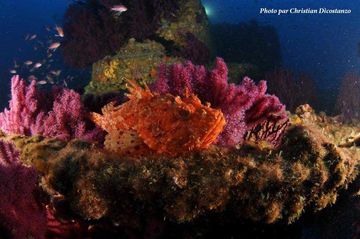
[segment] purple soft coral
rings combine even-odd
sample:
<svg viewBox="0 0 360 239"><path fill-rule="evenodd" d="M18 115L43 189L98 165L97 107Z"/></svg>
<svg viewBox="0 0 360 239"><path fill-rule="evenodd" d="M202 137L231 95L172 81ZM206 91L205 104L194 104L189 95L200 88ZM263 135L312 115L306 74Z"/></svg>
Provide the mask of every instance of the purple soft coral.
<svg viewBox="0 0 360 239"><path fill-rule="evenodd" d="M37 176L36 171L32 168L24 166L19 162L18 157L19 153L14 149L13 145L0 141L0 223L0 230L1 236L18 239L29 238L45 238L46 224L46 219L45 208L38 202L34 196L36 190Z"/></svg>
<svg viewBox="0 0 360 239"><path fill-rule="evenodd" d="M12 98L9 104L10 110L6 109L0 115L0 129L6 133L20 134L25 135L32 135L37 133L39 125L35 123L42 121L42 110L40 106L40 102L44 102L44 98L42 94L36 90L35 86L36 82L32 81L30 85L26 86L25 82L21 80L19 76L14 76L11 80L11 94Z"/></svg>
<svg viewBox="0 0 360 239"><path fill-rule="evenodd" d="M36 89L36 82L32 81L28 87L25 83L19 76L14 76L11 81L11 92L12 98L10 102L10 109L6 109L0 115L0 129L8 134L35 135L41 135L47 137L53 137L65 140L69 140L73 138L77 138L89 141L97 141L101 139L102 133L99 128L90 127L89 123L86 119L86 114L79 94L72 90L66 89L54 89L51 95Z"/></svg>
<svg viewBox="0 0 360 239"><path fill-rule="evenodd" d="M240 85L228 84L228 70L226 64L221 58L217 58L214 69L210 72L206 70L204 66L196 66L189 62L183 65L179 64L175 64L170 66L162 65L159 68L157 81L150 87L155 91L161 93L170 93L176 95L184 95L186 88L197 95L204 103L209 102L215 108L220 108L224 114L227 122L223 132L218 139L218 144L225 146L233 146L242 142L247 132L251 131L252 134L259 133L258 128L267 125L266 131L276 130L276 133L256 135L258 140L267 140L274 144L278 143L281 133L285 127L287 118L285 108L276 96L266 94L266 81L261 81L258 86L249 78L245 77Z"/></svg>
<svg viewBox="0 0 360 239"><path fill-rule="evenodd" d="M93 141L99 138L98 135L100 133L99 129L88 130L87 127L84 115L86 115L83 105L82 106L80 95L74 91L67 89L61 89L60 93L56 94L57 95L54 101L53 106L53 110L49 112L47 117L44 123L44 128L43 135L49 137L54 137L65 140L68 140L72 138L79 138L88 141Z"/></svg>

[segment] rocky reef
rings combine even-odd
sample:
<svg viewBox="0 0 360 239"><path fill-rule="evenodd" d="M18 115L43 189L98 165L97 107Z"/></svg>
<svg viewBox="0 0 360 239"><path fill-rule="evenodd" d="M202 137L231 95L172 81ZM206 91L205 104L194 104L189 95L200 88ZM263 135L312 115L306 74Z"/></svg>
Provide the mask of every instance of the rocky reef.
<svg viewBox="0 0 360 239"><path fill-rule="evenodd" d="M21 152L20 158L27 164L33 165L42 175L42 187L52 195L60 194L70 203L72 210L87 220L110 219L118 224L124 225L134 223L145 215L155 214L176 222L189 222L213 213L221 214L225 212L230 213L237 218L246 218L256 222L273 223L280 221L291 223L298 219L305 212L320 210L336 202L339 193L355 181L359 184L360 149L358 147L337 145L337 134L331 130L334 126L329 123L309 123L299 120L304 114L295 115L292 124L286 131L280 148L275 149L266 145L247 143L238 148L229 149L213 146L209 149L175 157L149 155L139 158L121 157L83 141L75 140L67 142L39 137L13 136L3 136L2 139L13 142Z"/></svg>
<svg viewBox="0 0 360 239"><path fill-rule="evenodd" d="M107 54L99 53L100 57L92 62L92 78L85 90L86 94L99 95L125 89L125 85L128 79L137 80L140 84L149 83L155 80L158 65L165 62L169 64L177 62L182 62L186 59L198 64L207 64L210 59L210 45L208 20L204 8L199 0L191 0L183 1L174 5L173 1L168 0L163 2L159 1L160 6L168 2L172 9L161 9L155 25L148 34L144 34L140 37L133 34L119 37L122 38L121 45L117 44L117 49L112 46L116 43L111 42L110 47L113 50L108 50ZM76 62L72 57L74 49L77 45L77 42L83 44L86 39L79 41L74 38L65 41L65 58L72 62ZM142 29L134 30L140 26L134 24L132 25L124 25L124 28L130 28L129 31L138 32ZM132 3L135 9L145 7L148 5L140 2ZM92 8L98 8L105 11L101 5L92 5ZM122 22L115 23L114 29L118 29ZM93 36L88 38L94 46L93 41L97 41ZM89 54L84 55L85 61L89 61ZM73 28L68 31L76 33L76 29ZM131 13L134 15L142 15L139 13ZM99 51L107 47L99 47ZM72 26L72 20L67 25ZM124 17L125 21L127 16L127 12ZM73 21L77 19L75 14ZM112 31L112 34L120 34ZM138 21L143 22L144 18ZM77 6L78 9L83 7ZM77 54L76 58L80 58Z"/></svg>
<svg viewBox="0 0 360 239"><path fill-rule="evenodd" d="M209 37L208 20L206 15L205 10L200 1L196 0L190 0L188 1L184 1L183 4L180 4L177 19L173 21L169 21L163 20L161 25L159 29L157 30L157 34L167 40L176 42L177 45L182 46L186 46L186 39L182 37L179 37L178 33L185 33L184 30L194 35L201 41L205 43L209 44Z"/></svg>
<svg viewBox="0 0 360 239"><path fill-rule="evenodd" d="M266 82L261 82L257 85L247 77L238 85L228 83L227 66L219 57L212 71L188 62L184 64L162 65L159 69L156 82L149 87L142 87L134 81L129 81L128 89L130 93L125 95L124 102L113 102L104 106L101 113L88 112L80 100L80 96L65 89L56 91L75 96L70 107L59 107L58 97L50 98L45 112L40 106L42 92L37 89L33 83L28 86L16 75L12 82L12 100L9 108L2 115L0 140L8 145L17 149L16 159L21 167L30 169L38 174L36 189L41 191L38 204L42 213L39 220L47 224L40 229L48 235L70 235L66 238L86 237L99 238L112 233L108 238L115 238L119 236L141 238L147 233L154 237L159 233L163 236L172 236L180 226L188 227L191 239L199 226L204 238L218 221L221 225L249 222L256 226L270 225L274 227L295 224L307 215L313 215L335 203L339 197L345 193L351 197L360 194L360 170L359 125L343 123L339 117L329 117L322 113L317 114L309 105L298 106L294 114L285 111L285 107L276 96L266 94ZM79 123L93 120L98 127L82 128L87 132L107 133L104 143L100 137L84 138L75 133L68 133L66 138L60 137ZM39 131L30 130L39 118L54 115L57 125L55 137ZM5 227L0 223L1 229L10 235L15 231L12 225ZM27 184L23 179L17 193L26 192ZM222 141L224 131L235 140ZM21 233L33 233L24 227ZM27 214L21 220L28 221Z"/></svg>
<svg viewBox="0 0 360 239"><path fill-rule="evenodd" d="M109 56L93 64L92 73L92 81L85 87L85 94L100 95L126 89L127 80L130 79L137 81L140 85L149 84L155 80L157 72L157 66L161 63L166 62L170 64L176 62L180 62L181 58L171 57L167 57L165 49L161 44L154 41L149 40L142 43L138 42L134 39L130 39L128 43L120 49L116 55L111 57Z"/></svg>
<svg viewBox="0 0 360 239"><path fill-rule="evenodd" d="M100 95L120 90L125 88L126 79L137 80L141 83L150 83L155 77L157 66L166 59L169 63L179 62L186 59L198 64L207 64L210 59L209 23L204 8L199 0L188 0L179 2L172 0L131 1L105 0L75 2L70 5L65 15L65 22L64 27L65 37L62 43L62 48L65 61L70 65L77 67L83 67L92 65L92 78L85 90L87 94ZM122 3L129 9L124 13L116 17L111 11L111 5Z"/></svg>
<svg viewBox="0 0 360 239"><path fill-rule="evenodd" d="M76 67L83 67L88 66L108 55L114 55L131 37L141 41L152 38L160 26L161 21L167 20L172 21L176 18L179 8L179 1L173 0L85 0L83 1L73 1L66 11L64 19L64 39L62 43L62 48L65 62L70 65ZM112 10L112 6L122 4L126 6L127 11L120 15L116 15Z"/></svg>

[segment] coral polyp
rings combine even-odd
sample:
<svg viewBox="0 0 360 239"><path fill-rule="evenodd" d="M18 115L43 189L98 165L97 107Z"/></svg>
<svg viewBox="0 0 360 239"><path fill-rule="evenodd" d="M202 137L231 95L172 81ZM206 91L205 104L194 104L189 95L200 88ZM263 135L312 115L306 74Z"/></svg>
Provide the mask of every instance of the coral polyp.
<svg viewBox="0 0 360 239"><path fill-rule="evenodd" d="M102 110L102 115L95 113L91 113L92 120L102 128L108 132L105 142L105 147L110 150L122 154L136 154L143 153L146 147L157 153L162 153L171 155L175 155L194 150L207 148L210 144L214 142L223 129L225 122L225 117L221 111L202 104L196 95L188 93L183 97L170 95L172 94L161 95L157 93L153 93L147 88L143 89L134 82L130 82L129 90L131 94L127 95L130 100L119 106L115 106L113 102L105 106Z"/></svg>

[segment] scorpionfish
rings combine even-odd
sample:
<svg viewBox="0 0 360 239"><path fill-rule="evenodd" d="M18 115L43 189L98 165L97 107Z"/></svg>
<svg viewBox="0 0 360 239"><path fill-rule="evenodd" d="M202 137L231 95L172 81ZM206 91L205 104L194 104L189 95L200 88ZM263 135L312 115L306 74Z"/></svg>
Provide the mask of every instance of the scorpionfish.
<svg viewBox="0 0 360 239"><path fill-rule="evenodd" d="M214 142L223 129L225 124L225 118L223 114L220 110L211 108L209 104L203 105L197 96L187 92L184 97L174 96L170 94L162 95L151 92L148 87L142 88L133 81L129 81L128 88L129 92L128 96L129 100L122 104L117 106L112 102L106 105L102 109L102 115L97 113L91 113L90 119L98 125L108 133L104 144L106 149L121 154L125 154L134 156L144 155L150 152L154 153L171 155L175 156L189 151L207 148Z"/></svg>

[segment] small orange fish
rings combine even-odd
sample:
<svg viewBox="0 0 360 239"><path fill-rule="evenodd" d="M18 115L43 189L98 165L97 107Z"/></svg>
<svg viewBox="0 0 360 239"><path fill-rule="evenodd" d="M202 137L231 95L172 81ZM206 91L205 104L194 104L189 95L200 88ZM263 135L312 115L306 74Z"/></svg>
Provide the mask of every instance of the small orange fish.
<svg viewBox="0 0 360 239"><path fill-rule="evenodd" d="M61 74L61 70L51 70L53 71L49 72L55 76L59 76Z"/></svg>
<svg viewBox="0 0 360 239"><path fill-rule="evenodd" d="M34 68L39 68L43 65L42 64L38 62L38 64L37 62L34 66Z"/></svg>
<svg viewBox="0 0 360 239"><path fill-rule="evenodd" d="M60 48L61 43L57 42L55 42L51 44L48 49L51 50L56 50L59 46Z"/></svg>
<svg viewBox="0 0 360 239"><path fill-rule="evenodd" d="M43 85L47 84L47 81L43 80L35 82L39 85Z"/></svg>
<svg viewBox="0 0 360 239"><path fill-rule="evenodd" d="M109 9L114 13L112 14L116 17L120 17L122 14L123 13L127 11L128 10L127 7L121 4L122 5L115 5Z"/></svg>
<svg viewBox="0 0 360 239"><path fill-rule="evenodd" d="M127 11L128 10L127 7L121 4L122 5L113 5L115 6L111 7L111 11L113 11L119 14L120 14Z"/></svg>
<svg viewBox="0 0 360 239"><path fill-rule="evenodd" d="M62 28L56 25L55 28L56 32L57 30L57 35L55 36L64 37L64 32Z"/></svg>

